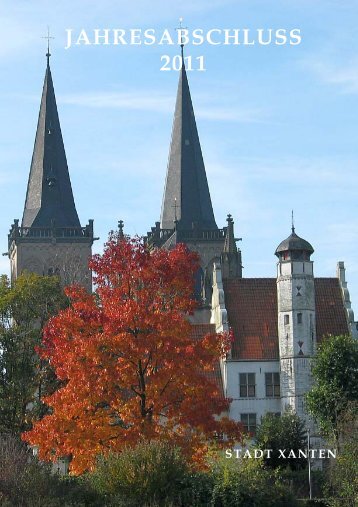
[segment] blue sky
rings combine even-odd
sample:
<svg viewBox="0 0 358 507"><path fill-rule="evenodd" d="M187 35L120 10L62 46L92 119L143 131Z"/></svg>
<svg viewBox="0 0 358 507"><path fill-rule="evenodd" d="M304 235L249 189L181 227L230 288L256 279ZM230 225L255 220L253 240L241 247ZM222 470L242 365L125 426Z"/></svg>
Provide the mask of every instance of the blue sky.
<svg viewBox="0 0 358 507"><path fill-rule="evenodd" d="M45 36L48 24L53 35L51 64L62 128L77 208L83 225L90 218L95 219L96 251L100 251L109 231L122 218L128 234L144 234L159 218L170 139L178 76L177 72L160 72L160 55L177 55L178 48L171 46L79 46L65 50L67 28L92 30L96 28L136 28L175 29L181 15L189 29L234 28L300 28L303 42L298 46L187 46L186 55L204 56L206 72L190 72L189 80L216 219L219 227L224 226L227 212L235 218L236 235L243 238L241 245L245 277L270 277L276 274L274 251L278 243L290 233L291 209L294 208L296 232L314 245L315 276L335 276L336 262L344 259L353 307L358 313L357 193L358 43L356 35L358 5L355 0L189 0L174 2L159 0L133 2L102 0L40 1L2 0L0 4L0 73L0 243L3 253L7 248L7 232L14 218L21 219L32 152L45 67ZM0 272L8 272L8 258L0 257Z"/></svg>

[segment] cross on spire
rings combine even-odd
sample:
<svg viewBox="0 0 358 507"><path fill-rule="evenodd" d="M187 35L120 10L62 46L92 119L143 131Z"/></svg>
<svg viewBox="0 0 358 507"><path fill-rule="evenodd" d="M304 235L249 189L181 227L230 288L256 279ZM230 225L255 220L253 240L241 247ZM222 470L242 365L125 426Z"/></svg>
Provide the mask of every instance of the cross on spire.
<svg viewBox="0 0 358 507"><path fill-rule="evenodd" d="M47 39L47 51L46 55L47 59L47 63L49 66L49 59L51 55L50 50L50 39L54 39L56 37L50 36L50 30L48 25L47 30L47 36L44 36L40 38Z"/></svg>
<svg viewBox="0 0 358 507"><path fill-rule="evenodd" d="M177 30L175 31L180 31L181 44L180 43L181 48L181 52L182 60L184 57L183 52L184 44L182 34L182 32L181 32L183 29L187 29L187 27L183 27L182 25L183 19L181 16L179 19L179 27L175 29Z"/></svg>

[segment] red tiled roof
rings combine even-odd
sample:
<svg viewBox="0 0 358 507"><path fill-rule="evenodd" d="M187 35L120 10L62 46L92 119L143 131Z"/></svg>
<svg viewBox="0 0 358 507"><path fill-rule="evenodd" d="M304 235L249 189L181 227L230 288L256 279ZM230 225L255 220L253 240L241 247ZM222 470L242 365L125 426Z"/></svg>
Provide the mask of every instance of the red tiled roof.
<svg viewBox="0 0 358 507"><path fill-rule="evenodd" d="M215 333L215 324L193 324L192 326L191 337L192 339L197 340L202 339L205 335Z"/></svg>
<svg viewBox="0 0 358 507"><path fill-rule="evenodd" d="M317 341L320 342L323 338L329 334L334 335L345 334L349 334L349 331L345 309L343 305L343 300L340 285L337 278L315 278L315 289L316 295L315 299L316 309L316 323Z"/></svg>
<svg viewBox="0 0 358 507"><path fill-rule="evenodd" d="M198 340L204 338L205 335L215 333L215 324L193 324L192 329L191 336L193 340ZM205 376L210 379L215 381L219 389L220 395L224 396L223 384L220 365L218 360L215 366L214 372L205 372Z"/></svg>
<svg viewBox="0 0 358 507"><path fill-rule="evenodd" d="M232 359L255 360L279 360L277 318L277 290L275 278L243 278L224 281L225 300L229 323L233 330L235 339L233 344L232 353ZM316 326L318 342L327 334L345 334L349 332L338 279L334 278L315 278L316 304Z"/></svg>
<svg viewBox="0 0 358 507"><path fill-rule="evenodd" d="M233 359L265 359L270 360L279 358L278 342L277 315L277 298L276 279L266 278L243 278L224 281L224 289L226 306L228 314L229 324L233 328L235 340L233 344L232 355Z"/></svg>

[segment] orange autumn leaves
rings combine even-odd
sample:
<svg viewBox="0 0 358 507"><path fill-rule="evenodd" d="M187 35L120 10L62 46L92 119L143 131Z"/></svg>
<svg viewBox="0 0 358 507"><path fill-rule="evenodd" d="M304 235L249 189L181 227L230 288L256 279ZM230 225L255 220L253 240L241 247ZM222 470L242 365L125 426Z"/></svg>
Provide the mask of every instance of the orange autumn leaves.
<svg viewBox="0 0 358 507"><path fill-rule="evenodd" d="M181 244L171 251L161 250L148 251L141 239L120 239L113 234L106 245L103 255L95 255L90 264L94 273L95 293L91 296L79 287L65 289L71 301L70 307L52 318L45 329L40 355L49 361L59 379L63 381L62 387L44 400L51 408L51 413L35 424L34 428L22 436L26 441L38 447L40 459L55 460L64 456L70 456L72 472L78 474L92 468L98 455L112 451L120 451L125 445L133 445L142 439L157 439L168 440L181 446L190 459L202 455L211 439L222 431L234 440L240 438L240 426L226 418L218 420L218 416L228 408L228 401L223 399L216 383L209 377L220 357L229 350L230 340L226 334L207 335L203 339L193 341L188 317L198 305L192 297L194 290L194 275L198 268L198 256Z"/></svg>

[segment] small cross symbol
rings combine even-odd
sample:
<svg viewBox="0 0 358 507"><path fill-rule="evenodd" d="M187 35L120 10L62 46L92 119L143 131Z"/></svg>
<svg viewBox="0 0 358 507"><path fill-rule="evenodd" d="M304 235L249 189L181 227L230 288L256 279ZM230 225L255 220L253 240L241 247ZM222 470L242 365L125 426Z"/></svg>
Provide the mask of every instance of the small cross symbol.
<svg viewBox="0 0 358 507"><path fill-rule="evenodd" d="M183 17L179 18L179 27L175 29L177 30L175 31L180 31L181 41L180 47L181 45L182 59L183 57L183 51L184 45L182 33L181 31L184 29L186 29L189 27L183 27L182 25Z"/></svg>
<svg viewBox="0 0 358 507"><path fill-rule="evenodd" d="M50 39L54 39L56 37L50 36L50 31L48 26L47 29L47 36L42 37L40 38L47 39L47 51L46 56L49 62L49 57L51 56L50 49Z"/></svg>

